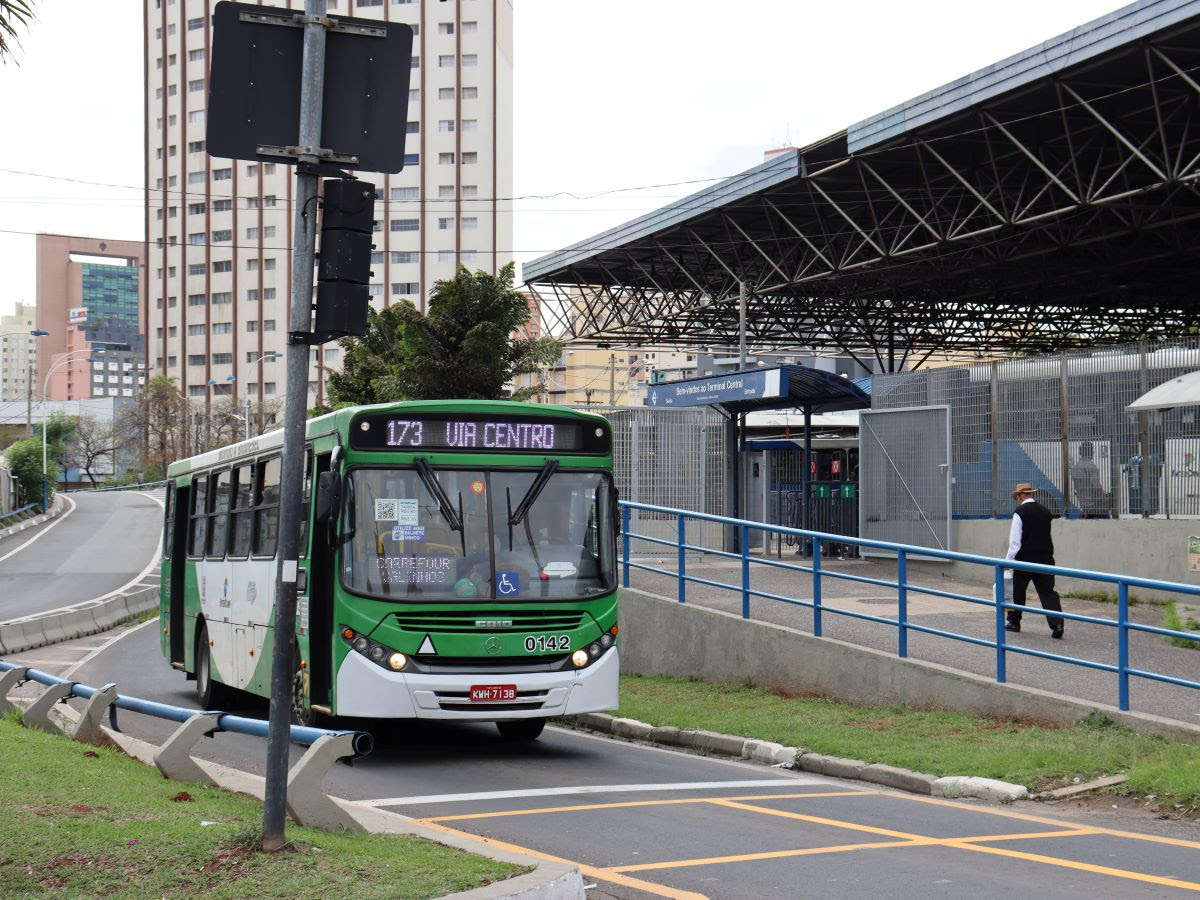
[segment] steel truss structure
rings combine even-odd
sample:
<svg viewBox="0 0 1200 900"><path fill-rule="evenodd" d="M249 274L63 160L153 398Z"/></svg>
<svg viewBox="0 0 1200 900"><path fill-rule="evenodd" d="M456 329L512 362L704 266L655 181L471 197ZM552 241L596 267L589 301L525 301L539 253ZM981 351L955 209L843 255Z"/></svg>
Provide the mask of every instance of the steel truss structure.
<svg viewBox="0 0 1200 900"><path fill-rule="evenodd" d="M932 353L1048 352L1074 346L1173 336L1200 328L1197 247L1200 226L1200 4L1194 0L1146 0L801 150L792 150L671 206L526 265L525 278L539 293L552 332L614 343L737 346L741 291L747 291L746 340L753 349L837 349L885 372L918 365Z"/></svg>

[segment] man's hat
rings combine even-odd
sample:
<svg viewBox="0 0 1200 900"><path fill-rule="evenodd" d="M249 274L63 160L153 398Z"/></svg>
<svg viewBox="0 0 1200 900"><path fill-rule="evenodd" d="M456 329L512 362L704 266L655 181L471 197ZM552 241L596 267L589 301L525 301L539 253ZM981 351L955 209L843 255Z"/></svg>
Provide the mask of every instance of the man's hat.
<svg viewBox="0 0 1200 900"><path fill-rule="evenodd" d="M1014 501L1017 501L1020 495L1024 493L1035 493L1036 490L1030 482L1024 482L1017 485L1012 492L1012 497Z"/></svg>

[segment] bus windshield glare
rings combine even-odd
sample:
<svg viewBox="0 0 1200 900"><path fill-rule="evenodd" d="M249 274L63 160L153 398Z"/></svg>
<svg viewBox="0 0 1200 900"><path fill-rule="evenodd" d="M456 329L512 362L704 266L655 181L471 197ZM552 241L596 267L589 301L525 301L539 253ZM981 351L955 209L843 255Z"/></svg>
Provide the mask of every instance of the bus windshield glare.
<svg viewBox="0 0 1200 900"><path fill-rule="evenodd" d="M614 495L608 473L549 467L541 470L487 470L387 468L355 468L348 473L340 532L347 537L342 549L342 584L352 592L377 598L451 601L556 599L571 600L596 596L616 589ZM523 516L514 514L524 505Z"/></svg>

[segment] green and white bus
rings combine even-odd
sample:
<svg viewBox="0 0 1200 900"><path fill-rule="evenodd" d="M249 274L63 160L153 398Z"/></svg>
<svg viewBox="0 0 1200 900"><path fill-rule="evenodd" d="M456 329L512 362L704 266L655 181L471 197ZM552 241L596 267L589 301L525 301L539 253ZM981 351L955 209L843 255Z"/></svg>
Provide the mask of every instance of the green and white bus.
<svg viewBox="0 0 1200 900"><path fill-rule="evenodd" d="M406 402L344 409L307 421L296 623L292 709L295 721L308 724L327 716L495 721L503 737L532 740L540 734L546 718L616 708L619 669L616 577L617 495L612 480L612 436L608 422L599 415L535 404L467 400ZM171 464L168 472L160 610L162 651L173 667L195 680L200 702L207 710L229 705L231 689L269 697L273 641L282 436L281 430Z"/></svg>

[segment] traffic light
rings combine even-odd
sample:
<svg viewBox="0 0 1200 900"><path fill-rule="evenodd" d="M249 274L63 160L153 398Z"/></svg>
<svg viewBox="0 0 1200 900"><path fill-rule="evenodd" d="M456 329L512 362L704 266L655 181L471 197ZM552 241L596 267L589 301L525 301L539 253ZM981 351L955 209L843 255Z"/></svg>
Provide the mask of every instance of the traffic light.
<svg viewBox="0 0 1200 900"><path fill-rule="evenodd" d="M328 179L324 183L318 269L317 299L313 329L315 342L321 343L346 335L363 335L367 330L368 284L370 277L375 189L374 185L354 179Z"/></svg>

